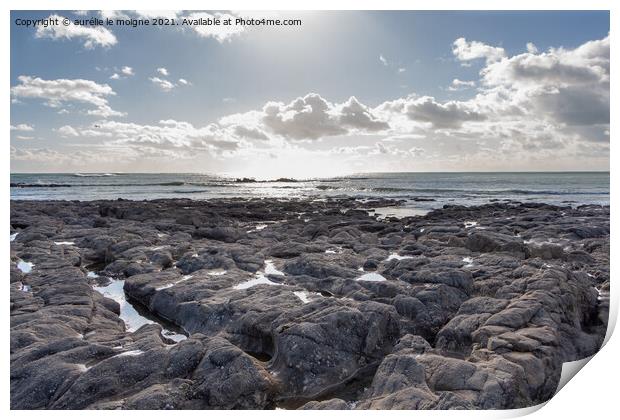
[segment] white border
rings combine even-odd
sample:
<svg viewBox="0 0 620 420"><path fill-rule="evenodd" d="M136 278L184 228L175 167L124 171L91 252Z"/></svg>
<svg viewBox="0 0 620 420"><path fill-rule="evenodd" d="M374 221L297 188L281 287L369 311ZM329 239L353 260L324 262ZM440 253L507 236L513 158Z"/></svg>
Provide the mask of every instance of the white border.
<svg viewBox="0 0 620 420"><path fill-rule="evenodd" d="M213 1L181 0L174 1L154 0L148 2L132 0L90 1L65 0L52 3L40 0L3 1L4 17L2 51L5 63L9 62L10 34L9 14L11 9L22 10L43 10L106 9L110 10L139 9L227 10L231 9L262 10L503 10L611 10L611 71L612 75L611 115L619 115L614 113L618 96L616 86L618 48L613 40L615 31L619 28L620 2L611 0L565 1L531 0L512 1L472 0L466 2L455 0L436 0L429 2L398 0L384 0L372 2L347 2L335 0L300 0L295 2L282 0L263 0L258 4L249 0ZM355 412L291 412L281 411L257 412L191 412L173 413L161 411L146 414L154 419L167 419L172 415L188 418L246 418L256 420L279 418L309 418L320 415L322 419L348 419L389 417L406 419L445 418L471 419L478 418L508 418L523 415L533 411L528 418L535 419L559 418L566 419L609 418L616 417L619 397L616 390L619 373L620 344L616 336L612 335L602 350L588 363L586 367L543 407L539 406L531 409L504 411L442 412L375 411ZM2 300L2 308L5 343L2 347L1 399L3 411L12 417L21 418L72 419L87 415L93 419L141 416L145 414L128 411L118 412L64 412L52 411L30 412L9 411L9 296L5 291ZM9 138L10 112L10 97L9 86L5 85L2 104L3 130L6 143L1 158L3 168L10 168ZM611 261L618 261L620 256L616 243L619 232L616 222L616 210L617 179L616 172L612 171L611 176L612 241ZM9 170L2 171L2 182L6 189L1 212L4 222L4 239L9 237ZM610 325L615 325L618 307L618 294L615 286L617 269L614 263L611 268L612 276ZM617 152L615 130L611 127L611 147L610 166L620 164ZM0 68L4 82L9 81L9 66L5 65ZM9 240L0 241L5 257L9 254ZM8 291L8 275L3 286Z"/></svg>

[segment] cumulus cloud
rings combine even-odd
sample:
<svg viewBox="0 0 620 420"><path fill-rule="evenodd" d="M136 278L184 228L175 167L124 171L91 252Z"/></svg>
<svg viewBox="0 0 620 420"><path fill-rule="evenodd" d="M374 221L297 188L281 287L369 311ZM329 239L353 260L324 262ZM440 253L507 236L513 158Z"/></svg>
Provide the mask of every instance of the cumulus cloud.
<svg viewBox="0 0 620 420"><path fill-rule="evenodd" d="M430 123L436 128L459 128L464 122L479 121L483 121L486 117L468 102L452 101L441 103L435 100L435 98L427 96L417 98L408 100L403 104L403 112L412 120Z"/></svg>
<svg viewBox="0 0 620 420"><path fill-rule="evenodd" d="M286 139L299 140L307 139L314 140L324 137L348 134L351 131L378 131L388 128L388 124L378 119L369 108L358 102L356 98L352 97L345 103L334 105L315 93L311 93L303 97L300 97L287 104L279 102L268 102L262 110L261 121L267 130Z"/></svg>
<svg viewBox="0 0 620 420"><path fill-rule="evenodd" d="M22 75L18 77L19 84L15 86L11 87L11 96L18 98L39 99L44 100L46 105L55 108L59 108L62 104L74 102L90 105L96 108L87 111L87 115L95 115L104 117L121 116L125 114L114 110L109 106L107 98L116 94L111 87L105 84L99 84L93 81L81 79L63 79L47 80L37 77Z"/></svg>
<svg viewBox="0 0 620 420"><path fill-rule="evenodd" d="M505 52L503 48L490 46L478 41L468 41L464 38L459 38L454 41L452 51L458 60L464 62L468 62L472 60L483 58L489 63L497 61L501 59L505 56Z"/></svg>
<svg viewBox="0 0 620 420"><path fill-rule="evenodd" d="M609 83L609 36L601 40L588 42L572 50L562 49L551 49L547 52L539 54L530 52L514 56L498 62L492 63L482 70L483 81L488 85L506 85L522 87L527 87L532 84L539 85L543 84L555 87L570 85L581 85L593 83Z"/></svg>
<svg viewBox="0 0 620 420"><path fill-rule="evenodd" d="M536 45L534 43L530 42L529 41L526 45L527 52L533 54L534 54L538 53L538 49Z"/></svg>
<svg viewBox="0 0 620 420"><path fill-rule="evenodd" d="M77 130L68 124L57 129L57 132L63 137L75 137L79 136L79 134Z"/></svg>
<svg viewBox="0 0 620 420"><path fill-rule="evenodd" d="M34 131L34 127L33 126L28 124L22 123L23 124L12 125L10 126L10 130L13 131Z"/></svg>
<svg viewBox="0 0 620 420"><path fill-rule="evenodd" d="M253 127L248 127L241 125L237 125L233 127L234 133L237 137L242 138L253 140L268 140L269 138L261 129Z"/></svg>
<svg viewBox="0 0 620 420"><path fill-rule="evenodd" d="M470 88L475 87L476 84L475 81L464 81L458 79L458 78L454 78L447 90L453 91L457 91L464 90Z"/></svg>
<svg viewBox="0 0 620 420"><path fill-rule="evenodd" d="M196 12L180 17L186 22L186 26L191 27L193 31L201 37L206 38L212 38L221 43L228 41L241 34L246 30L243 25L208 25L200 24L201 20L213 19L217 19L221 20L230 19L234 22L237 16L227 13L219 13Z"/></svg>
<svg viewBox="0 0 620 420"><path fill-rule="evenodd" d="M379 55L379 59L381 63L385 66L388 66L389 64L387 60L383 55Z"/></svg>
<svg viewBox="0 0 620 420"><path fill-rule="evenodd" d="M374 132L389 129L389 124L388 123L379 119L368 106L361 104L353 95L349 100L335 107L334 110L338 118L339 124L350 130L358 130L368 132Z"/></svg>
<svg viewBox="0 0 620 420"><path fill-rule="evenodd" d="M178 87L192 85L188 80L180 77L176 83L165 78L155 76L149 78L150 81L159 87L162 91L168 92ZM163 76L170 76L170 72L164 67L156 68L157 73Z"/></svg>
<svg viewBox="0 0 620 420"><path fill-rule="evenodd" d="M150 77L149 80L153 83L157 85L161 90L165 91L169 91L175 88L175 84L165 79L162 79L158 77Z"/></svg>
<svg viewBox="0 0 620 420"><path fill-rule="evenodd" d="M450 169L542 169L549 162L579 162L584 155L598 164L609 157L609 37L572 48L551 48L544 52L530 46L526 52L510 56L502 49L474 41L455 42L455 56L464 62L482 59L479 77L474 80L451 79L447 90L463 90L464 100L445 100L438 97L411 95L372 104L364 103L353 96L341 103L315 92L286 100L272 100L252 110L226 116L203 126L175 120L163 120L151 125L105 120L90 126L64 126L57 129L57 135L94 142L96 138L106 150L120 150L136 159L142 156L214 156L216 160L230 157L254 159L258 156L275 159L294 155L304 164L303 155L355 166L372 159L378 169L411 169L410 161L415 160L417 170ZM91 106L89 112L106 114L109 109L108 99L113 93L107 85L78 84L73 90L60 81L36 81L27 77L11 90L14 98L42 98L49 106L58 106L65 102L80 102ZM150 81L167 91L185 84L179 79L165 76L160 72Z"/></svg>
<svg viewBox="0 0 620 420"><path fill-rule="evenodd" d="M92 49L96 47L110 47L117 44L117 39L113 33L106 28L101 26L93 27L76 25L72 21L68 26L60 25L38 26L34 37L41 38L46 38L56 40L68 40L77 39L83 41L85 49ZM50 19L59 19L61 22L65 17L54 14L49 16Z"/></svg>
<svg viewBox="0 0 620 420"><path fill-rule="evenodd" d="M121 73L127 76L133 76L134 74L133 68L128 66L123 66L121 69Z"/></svg>
<svg viewBox="0 0 620 420"><path fill-rule="evenodd" d="M554 49L541 53L530 52L513 56L490 64L481 71L482 81L489 91L505 90L512 97L512 102L523 109L553 119L558 122L570 125L609 124L609 83L610 77L609 36L600 40L590 41L574 49Z"/></svg>

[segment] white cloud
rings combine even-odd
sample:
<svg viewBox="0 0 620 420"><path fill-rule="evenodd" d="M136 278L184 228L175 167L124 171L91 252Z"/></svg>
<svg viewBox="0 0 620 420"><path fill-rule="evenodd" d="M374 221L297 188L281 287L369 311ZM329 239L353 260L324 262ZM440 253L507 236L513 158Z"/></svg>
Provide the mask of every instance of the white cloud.
<svg viewBox="0 0 620 420"><path fill-rule="evenodd" d="M231 14L217 12L212 14L204 12L195 12L179 18L184 20L186 26L191 27L200 37L207 38L212 38L222 43L242 34L245 30L244 26L234 24L236 16ZM233 25L207 25L200 23L208 19L218 19L223 20L228 19L232 19Z"/></svg>
<svg viewBox="0 0 620 420"><path fill-rule="evenodd" d="M481 58L485 58L487 63L491 63L500 60L505 56L505 52L503 48L490 46L477 41L468 41L464 38L459 38L454 41L452 51L458 60L465 62Z"/></svg>
<svg viewBox="0 0 620 420"><path fill-rule="evenodd" d="M177 80L180 85L187 85L191 84L185 79L181 78Z"/></svg>
<svg viewBox="0 0 620 420"><path fill-rule="evenodd" d="M118 80L127 78L135 75L135 74L132 67L127 66L123 66L118 72L113 73L110 77L110 79L114 80ZM116 67L115 70L117 70Z"/></svg>
<svg viewBox="0 0 620 420"><path fill-rule="evenodd" d="M389 64L387 60L383 55L379 55L379 59L381 63L385 66L388 66Z"/></svg>
<svg viewBox="0 0 620 420"><path fill-rule="evenodd" d="M476 85L475 81L464 81L460 80L456 77L451 83L451 84L448 88L448 90L453 91L458 91L467 89L475 86Z"/></svg>
<svg viewBox="0 0 620 420"><path fill-rule="evenodd" d="M82 128L78 129L68 126L61 127L56 131L67 136L81 136L105 139L107 145L111 145L132 147L136 148L145 147L161 149L172 149L201 150L216 153L226 153L233 152L238 148L242 141L226 128L213 124L202 127L196 127L190 123L171 120L162 120L156 125L146 125L113 121L100 121L91 128Z"/></svg>
<svg viewBox="0 0 620 420"><path fill-rule="evenodd" d="M125 114L111 109L108 103L107 98L116 94L111 87L105 84L99 84L93 81L81 79L66 79L46 80L36 77L22 75L18 77L19 84L15 86L11 87L11 96L19 98L27 98L40 99L44 100L46 105L52 107L57 108L66 103L76 102L94 106L96 109L87 111L87 115L96 115L108 117L113 116L121 116Z"/></svg>
<svg viewBox="0 0 620 420"><path fill-rule="evenodd" d="M32 125L21 123L23 124L12 125L10 126L10 130L13 131L34 131L34 127Z"/></svg>
<svg viewBox="0 0 620 420"><path fill-rule="evenodd" d="M63 137L75 137L79 136L79 134L77 130L68 124L57 129L57 132Z"/></svg>
<svg viewBox="0 0 620 420"><path fill-rule="evenodd" d="M419 97L411 96L410 97L384 103L379 108L385 111L406 116L409 120L424 123L430 123L432 127L440 129L449 128L460 128L465 122L478 122L486 119L484 113L477 107L475 103L458 101L449 101L442 103L437 101L434 97L426 96Z"/></svg>
<svg viewBox="0 0 620 420"><path fill-rule="evenodd" d="M175 84L165 79L162 79L158 77L150 77L149 80L158 86L161 90L166 91L170 91L175 88Z"/></svg>
<svg viewBox="0 0 620 420"><path fill-rule="evenodd" d="M34 37L41 38L46 38L56 40L66 39L67 40L78 39L83 40L85 48L92 49L98 46L103 47L110 47L116 44L117 40L114 34L106 28L100 26L92 27L76 25L72 21L69 26L61 25L38 26ZM49 16L50 19L59 19L61 22L65 17L54 14Z"/></svg>
<svg viewBox="0 0 620 420"><path fill-rule="evenodd" d="M450 100L413 94L369 106L352 97L342 102L331 102L328 97L311 93L289 100L269 101L253 110L226 116L202 127L187 122L168 120L147 124L101 121L91 126L64 126L57 130L58 135L82 139L120 157L137 161L151 157L189 159L209 157L222 160L234 157L238 165L268 159L274 173L282 167L301 170L317 162L344 170L367 168L370 162L376 170L411 170L415 161L415 170L505 170L581 168L603 168L609 156L609 37L585 43L574 49L557 48L508 56L502 49L473 41L464 41L463 60L485 59L476 80L453 79L447 90L462 90L466 100ZM113 93L107 85L89 85L90 96L80 92L84 87L69 89L64 83L60 93L45 84L59 81L34 82L30 78L20 81L28 93L12 88L12 96L42 98L55 107L64 102L92 104L91 113L105 114L109 107L107 100ZM182 86L185 79L167 79L160 73L150 80L165 91ZM68 159L43 150L42 154L50 159ZM14 152L27 160L35 151ZM589 166L578 166L586 158Z"/></svg>
<svg viewBox="0 0 620 420"><path fill-rule="evenodd" d="M534 54L538 53L538 49L534 43L530 42L529 41L526 45L527 51L529 53Z"/></svg>
<svg viewBox="0 0 620 420"><path fill-rule="evenodd" d="M314 140L324 137L343 135L353 131L368 131L375 132L389 128L387 123L377 118L369 108L359 103L355 97L351 97L347 102L335 105L327 101L317 94L311 93L298 98L287 104L279 102L269 102L263 107L262 111L257 114L266 131L290 140L301 140L305 139Z"/></svg>
<svg viewBox="0 0 620 420"><path fill-rule="evenodd" d="M568 125L609 124L609 83L610 77L609 36L603 39L588 42L572 50L560 48L537 54L530 52L517 55L490 64L481 71L482 80L489 92L502 92L504 96L510 97L513 104L526 112L534 113Z"/></svg>
<svg viewBox="0 0 620 420"><path fill-rule="evenodd" d="M168 70L166 68L162 67L158 68L155 70L160 74L164 76L168 76L169 74Z"/></svg>

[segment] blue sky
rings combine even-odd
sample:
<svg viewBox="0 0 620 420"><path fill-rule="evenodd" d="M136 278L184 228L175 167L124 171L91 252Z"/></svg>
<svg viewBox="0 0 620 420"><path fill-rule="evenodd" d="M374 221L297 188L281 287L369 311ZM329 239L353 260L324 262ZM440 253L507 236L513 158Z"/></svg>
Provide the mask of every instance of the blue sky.
<svg viewBox="0 0 620 420"><path fill-rule="evenodd" d="M303 19L300 27L245 27L238 34L217 34L188 27L107 28L108 33L81 33L73 27L60 31L18 27L14 20L45 18L54 14L72 19L102 15L98 12L45 11L11 13L12 171L192 171L260 175L315 175L364 170L497 170L509 164L511 170L569 170L607 169L609 164L609 16L608 12L282 12L276 16ZM80 88L86 97L54 97L58 89L75 89L72 84L57 81L91 81ZM268 103L277 103L271 121L265 110ZM144 12L121 12L118 16L143 17ZM498 150L496 163L488 163L493 150ZM552 153L559 158L554 163L543 157ZM178 20L192 12L174 12ZM539 70L543 69L558 76L551 78ZM581 115L582 108L595 115ZM87 112L104 108L111 112ZM584 100L583 91L593 94ZM507 110L501 115L492 110Z"/></svg>

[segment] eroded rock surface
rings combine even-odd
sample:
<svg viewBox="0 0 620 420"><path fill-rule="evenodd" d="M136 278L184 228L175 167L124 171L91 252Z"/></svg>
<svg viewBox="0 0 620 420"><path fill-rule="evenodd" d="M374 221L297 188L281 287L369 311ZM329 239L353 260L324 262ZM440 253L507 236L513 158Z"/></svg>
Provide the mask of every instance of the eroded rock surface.
<svg viewBox="0 0 620 420"><path fill-rule="evenodd" d="M609 301L609 208L600 206L560 207L541 204L496 203L478 207L447 206L421 217L375 219L367 210L397 204L386 200L227 200L195 201L178 199L135 202L122 200L83 202L12 201L11 215L11 407L15 409L113 409L256 409L273 408L336 409L476 409L525 407L550 399L557 386L563 362L584 358L598 351L606 330ZM97 292L109 280L124 281L124 298L150 321L136 329L123 316L123 302ZM174 340L162 330L173 326L188 338Z"/></svg>

